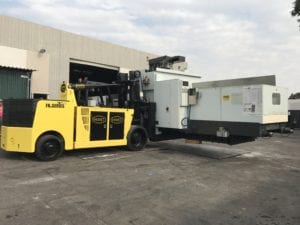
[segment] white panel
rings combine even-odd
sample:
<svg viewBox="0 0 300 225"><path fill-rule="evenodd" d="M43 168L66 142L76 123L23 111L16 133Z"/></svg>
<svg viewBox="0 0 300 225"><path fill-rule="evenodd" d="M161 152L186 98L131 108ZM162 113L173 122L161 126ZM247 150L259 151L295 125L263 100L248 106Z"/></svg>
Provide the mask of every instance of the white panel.
<svg viewBox="0 0 300 225"><path fill-rule="evenodd" d="M34 68L28 68L27 65L27 56L28 52L25 50L3 46L0 46L0 65L2 66L15 68L26 69L36 69Z"/></svg>
<svg viewBox="0 0 300 225"><path fill-rule="evenodd" d="M220 121L221 119L221 105L220 88L210 88L206 89L199 89L199 95L198 104L192 106L191 108L191 112L190 119L193 120L207 120Z"/></svg>
<svg viewBox="0 0 300 225"><path fill-rule="evenodd" d="M300 99L289 99L288 102L288 109L291 110L300 110Z"/></svg>
<svg viewBox="0 0 300 225"><path fill-rule="evenodd" d="M263 114L266 115L287 115L288 113L288 91L286 88L271 86L267 85L263 85L263 103L264 101L263 110ZM277 93L280 94L280 104L278 105L273 104L272 99L272 95L273 93Z"/></svg>
<svg viewBox="0 0 300 225"><path fill-rule="evenodd" d="M183 89L182 91L181 98L181 106L188 106L188 94L187 89Z"/></svg>
<svg viewBox="0 0 300 225"><path fill-rule="evenodd" d="M184 81L188 81L189 83L189 87L192 87L192 83L199 82L201 78L200 76L192 75L191 75L187 73L180 72L178 71L168 70L168 73L161 69L158 70L160 71L155 71L156 79L156 81L162 81L167 80L178 79Z"/></svg>
<svg viewBox="0 0 300 225"><path fill-rule="evenodd" d="M221 90L221 121L240 122L260 122L262 111L261 103L262 99L261 98L262 94L261 87L256 86L254 87L251 86L247 87L235 86L237 87L224 87L220 88Z"/></svg>
<svg viewBox="0 0 300 225"><path fill-rule="evenodd" d="M156 73L154 72L146 72L142 71L141 73L142 81L142 89L145 90L153 90L154 88L154 84L156 80Z"/></svg>
<svg viewBox="0 0 300 225"><path fill-rule="evenodd" d="M288 97L287 93L287 89L268 85L254 85L250 86L244 86L226 87L208 88L198 89L201 96L198 101L198 104L191 107L191 120L208 120L217 121L240 122L267 123L286 122L288 110L287 109L287 101ZM278 93L281 97L279 105L272 104L272 93Z"/></svg>
<svg viewBox="0 0 300 225"><path fill-rule="evenodd" d="M246 86L245 88L244 86L242 90L243 94L243 112L246 114L250 114L255 115L253 114L261 115L262 113L262 86Z"/></svg>
<svg viewBox="0 0 300 225"><path fill-rule="evenodd" d="M185 120L186 114L186 107L181 107L182 99L181 100L182 94L182 81L178 80L170 80L166 81L154 82L154 102L156 102L156 119L158 123L157 127L172 128L179 129L184 128L182 125L182 121Z"/></svg>

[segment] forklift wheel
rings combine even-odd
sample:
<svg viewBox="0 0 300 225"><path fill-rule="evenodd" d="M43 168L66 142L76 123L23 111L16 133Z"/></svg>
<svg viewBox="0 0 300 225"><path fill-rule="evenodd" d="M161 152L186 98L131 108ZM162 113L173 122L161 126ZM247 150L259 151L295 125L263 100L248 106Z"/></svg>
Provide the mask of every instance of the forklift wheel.
<svg viewBox="0 0 300 225"><path fill-rule="evenodd" d="M143 149L147 143L148 139L147 133L145 129L143 127L139 126L132 126L128 134L127 139L127 149L133 151L138 151Z"/></svg>
<svg viewBox="0 0 300 225"><path fill-rule="evenodd" d="M63 140L60 138L54 135L49 135L44 135L38 139L37 143L36 144L35 156L40 160L43 161L51 161L56 159L63 153L64 145Z"/></svg>

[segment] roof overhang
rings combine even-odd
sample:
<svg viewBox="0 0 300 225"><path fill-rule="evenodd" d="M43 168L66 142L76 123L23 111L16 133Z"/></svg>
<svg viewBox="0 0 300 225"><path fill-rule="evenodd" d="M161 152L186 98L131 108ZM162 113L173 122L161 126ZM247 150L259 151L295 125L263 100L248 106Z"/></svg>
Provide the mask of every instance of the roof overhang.
<svg viewBox="0 0 300 225"><path fill-rule="evenodd" d="M0 68L11 69L20 70L29 72L36 71L33 69L25 68L12 65L0 65Z"/></svg>

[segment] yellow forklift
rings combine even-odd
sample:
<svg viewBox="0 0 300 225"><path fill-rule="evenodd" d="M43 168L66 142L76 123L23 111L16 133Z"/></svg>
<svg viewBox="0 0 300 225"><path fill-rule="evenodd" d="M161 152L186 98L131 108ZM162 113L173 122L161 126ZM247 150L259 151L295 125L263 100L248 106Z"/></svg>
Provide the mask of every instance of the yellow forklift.
<svg viewBox="0 0 300 225"><path fill-rule="evenodd" d="M1 148L6 151L19 152L34 153L37 158L43 161L47 161L54 160L62 154L64 150L88 149L93 148L120 146L125 146L130 150L142 150L146 144L148 139L147 132L143 127L138 124L134 125L134 110L124 98L124 93L120 93L122 90L126 92L131 89L134 83L128 84L120 83L112 84L108 84L96 82L82 84L73 84L63 83L60 87L60 100L12 99L3 101L3 123L1 129ZM117 92L119 95L112 95Z"/></svg>

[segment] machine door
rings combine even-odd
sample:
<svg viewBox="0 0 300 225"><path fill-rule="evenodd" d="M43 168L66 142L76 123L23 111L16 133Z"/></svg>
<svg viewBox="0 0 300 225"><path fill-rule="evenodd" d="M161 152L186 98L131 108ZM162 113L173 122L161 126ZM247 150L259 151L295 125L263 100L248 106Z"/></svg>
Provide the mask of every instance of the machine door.
<svg viewBox="0 0 300 225"><path fill-rule="evenodd" d="M91 112L90 129L90 141L106 140L107 138L107 112L99 112L93 111Z"/></svg>
<svg viewBox="0 0 300 225"><path fill-rule="evenodd" d="M123 139L124 137L124 113L116 112L112 112L110 113L109 128L109 138L110 140L117 139Z"/></svg>

